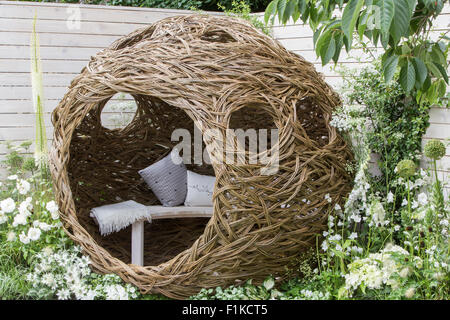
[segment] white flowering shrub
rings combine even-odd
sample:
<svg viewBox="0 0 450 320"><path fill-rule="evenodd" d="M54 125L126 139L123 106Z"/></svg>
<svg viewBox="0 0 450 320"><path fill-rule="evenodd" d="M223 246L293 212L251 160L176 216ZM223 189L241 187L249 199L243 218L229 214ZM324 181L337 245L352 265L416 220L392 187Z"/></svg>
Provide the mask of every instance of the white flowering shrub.
<svg viewBox="0 0 450 320"><path fill-rule="evenodd" d="M0 240L7 242L7 245L14 247L21 251L23 257L27 260L47 246L55 248L67 244L69 240L62 229L59 217L59 211L58 207L53 199L53 194L51 184L47 177L42 176L40 171L35 166L32 158L23 158L19 156L18 152L23 151L20 147L9 147L13 149L6 161L10 164L16 164L9 167L11 174L7 176L4 180L0 182Z"/></svg>
<svg viewBox="0 0 450 320"><path fill-rule="evenodd" d="M100 275L91 271L89 258L81 254L80 248L73 243L64 232L59 216L59 209L53 198L52 186L49 177L36 168L33 158L19 156L26 144L18 147L9 146L10 150L6 163L10 174L0 182L0 252L8 252L8 255L0 255L0 297L51 299L99 299L118 300L143 298L134 286L124 283L117 275ZM16 266L12 269L9 259L16 259ZM149 295L145 299L151 299L155 296ZM22 272L16 273L16 269Z"/></svg>
<svg viewBox="0 0 450 320"><path fill-rule="evenodd" d="M198 294L191 297L194 300L258 300L262 299L267 300L319 300L327 300L331 298L330 293L306 286L302 288L301 287L298 282L289 282L284 285L283 291L277 290L274 285L275 283L273 278L269 277L260 286L253 285L251 280L247 281L243 286L233 286L223 289L220 287L213 289L202 289Z"/></svg>
<svg viewBox="0 0 450 320"><path fill-rule="evenodd" d="M372 253L366 258L362 258L356 259L348 265L348 272L345 276L345 288L351 295L356 289L361 288L364 293L366 288L371 289L381 289L383 285L389 285L393 287L398 287L398 284L392 278L393 275L398 272L402 265L403 264L396 262L395 255L399 256L404 259L409 255L408 251L396 245L388 244L384 249L376 253Z"/></svg>
<svg viewBox="0 0 450 320"><path fill-rule="evenodd" d="M37 254L36 258L30 273L27 274L27 280L31 282L32 288L29 292L31 296L43 299L51 299L56 298L60 300L74 299L83 300L105 299L108 300L126 300L138 298L138 293L137 288L129 284L125 285L121 279L116 275L110 274L102 276L95 273L89 267L90 261L88 257L81 255L81 249L77 246L73 246L68 249L62 249L54 252L49 248L45 248L41 253Z"/></svg>

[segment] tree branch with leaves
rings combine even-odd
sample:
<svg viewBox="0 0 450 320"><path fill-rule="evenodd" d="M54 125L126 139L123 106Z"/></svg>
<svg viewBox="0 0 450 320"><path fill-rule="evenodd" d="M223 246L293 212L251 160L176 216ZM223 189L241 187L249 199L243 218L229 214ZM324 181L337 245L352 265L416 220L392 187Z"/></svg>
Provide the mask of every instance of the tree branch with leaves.
<svg viewBox="0 0 450 320"><path fill-rule="evenodd" d="M317 56L321 58L322 64L325 65L332 61L337 64L343 47L349 53L354 46L355 41L361 43L367 42L375 48L380 45L383 51L381 58L382 68L385 81L389 82L394 78L394 74L399 70L398 82L406 92L416 96L418 104L435 104L446 95L446 88L448 84L448 58L449 38L444 34L434 41L430 37L430 32L436 19L443 9L448 0L273 0L266 9L264 18L266 23L273 22L276 17L284 26L291 19L296 23L299 19L304 23L309 25L314 32L313 39Z"/></svg>

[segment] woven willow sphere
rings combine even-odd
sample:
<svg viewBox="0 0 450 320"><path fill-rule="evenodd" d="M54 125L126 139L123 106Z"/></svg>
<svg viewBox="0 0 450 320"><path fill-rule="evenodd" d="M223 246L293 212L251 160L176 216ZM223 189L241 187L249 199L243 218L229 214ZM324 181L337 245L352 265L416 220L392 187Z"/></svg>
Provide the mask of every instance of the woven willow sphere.
<svg viewBox="0 0 450 320"><path fill-rule="evenodd" d="M144 292L161 293L172 298L185 298L205 288L235 284L251 278L258 284L270 275L282 278L287 276L286 269L298 261L298 255L315 244L317 235L326 229L327 218L337 203L342 204L351 189L352 177L344 169L353 156L343 139L329 123L333 109L341 103L339 97L315 70L313 65L245 22L238 19L197 14L167 18L123 37L93 57L86 68L73 80L67 93L53 113L54 136L51 154L51 170L64 227L68 234L91 258L93 268L102 273L115 273ZM216 183L213 198L214 212L212 218L161 219L145 225L145 266L130 265L131 227L103 238L88 211L93 207L132 199L143 204L158 205L158 201L137 172L162 158L179 142L171 142L171 133L178 128L185 128L193 133L195 124L203 132L208 129L216 129L225 134L226 128L277 128L279 132L279 169L274 175L261 174L262 164L237 164L187 165L189 169L201 174L216 175ZM109 129L102 126L100 115L106 103L118 92L131 94L137 104L137 114L125 128Z"/></svg>

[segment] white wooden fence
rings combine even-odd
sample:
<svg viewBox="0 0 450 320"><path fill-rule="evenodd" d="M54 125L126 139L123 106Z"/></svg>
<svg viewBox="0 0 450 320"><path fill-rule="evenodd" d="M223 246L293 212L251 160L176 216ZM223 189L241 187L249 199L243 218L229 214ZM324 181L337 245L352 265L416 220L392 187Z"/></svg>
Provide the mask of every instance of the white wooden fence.
<svg viewBox="0 0 450 320"><path fill-rule="evenodd" d="M31 99L30 58L30 39L34 15L38 18L36 28L40 38L42 64L44 72L45 120L49 140L52 135L50 114L64 94L69 83L89 61L90 57L120 37L134 30L166 17L175 15L192 13L190 11L146 8L76 5L48 3L0 1L0 142L9 141L16 143L34 139L35 132L34 123L35 119ZM325 75L327 81L338 90L343 78L329 66L322 67L314 52L311 30L306 25L292 23L285 26L274 25L272 34L288 49L301 55L306 59L315 63L316 68ZM424 137L424 142L432 138L444 140L450 138L450 109L432 108L430 115L431 125ZM343 52L338 65L351 68L358 68L369 62L369 58L364 56L362 50L354 49L349 56ZM450 6L446 6L443 12L438 18L434 32L436 35L450 30ZM439 164L440 173L446 180L450 172L450 148L447 148L447 154ZM0 159L4 158L6 150L4 144L0 144ZM106 114L105 123L111 122ZM77 14L79 18L79 26L76 20Z"/></svg>

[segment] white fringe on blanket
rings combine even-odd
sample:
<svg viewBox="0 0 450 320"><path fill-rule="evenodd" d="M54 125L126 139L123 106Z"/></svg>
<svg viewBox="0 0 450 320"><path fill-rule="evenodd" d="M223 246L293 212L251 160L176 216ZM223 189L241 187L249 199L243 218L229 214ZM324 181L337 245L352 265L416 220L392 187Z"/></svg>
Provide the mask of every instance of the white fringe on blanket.
<svg viewBox="0 0 450 320"><path fill-rule="evenodd" d="M138 220L145 219L149 222L151 222L151 215L147 207L132 200L122 202L98 207L91 209L90 216L96 219L98 224L101 235L104 236L114 232L120 231Z"/></svg>

